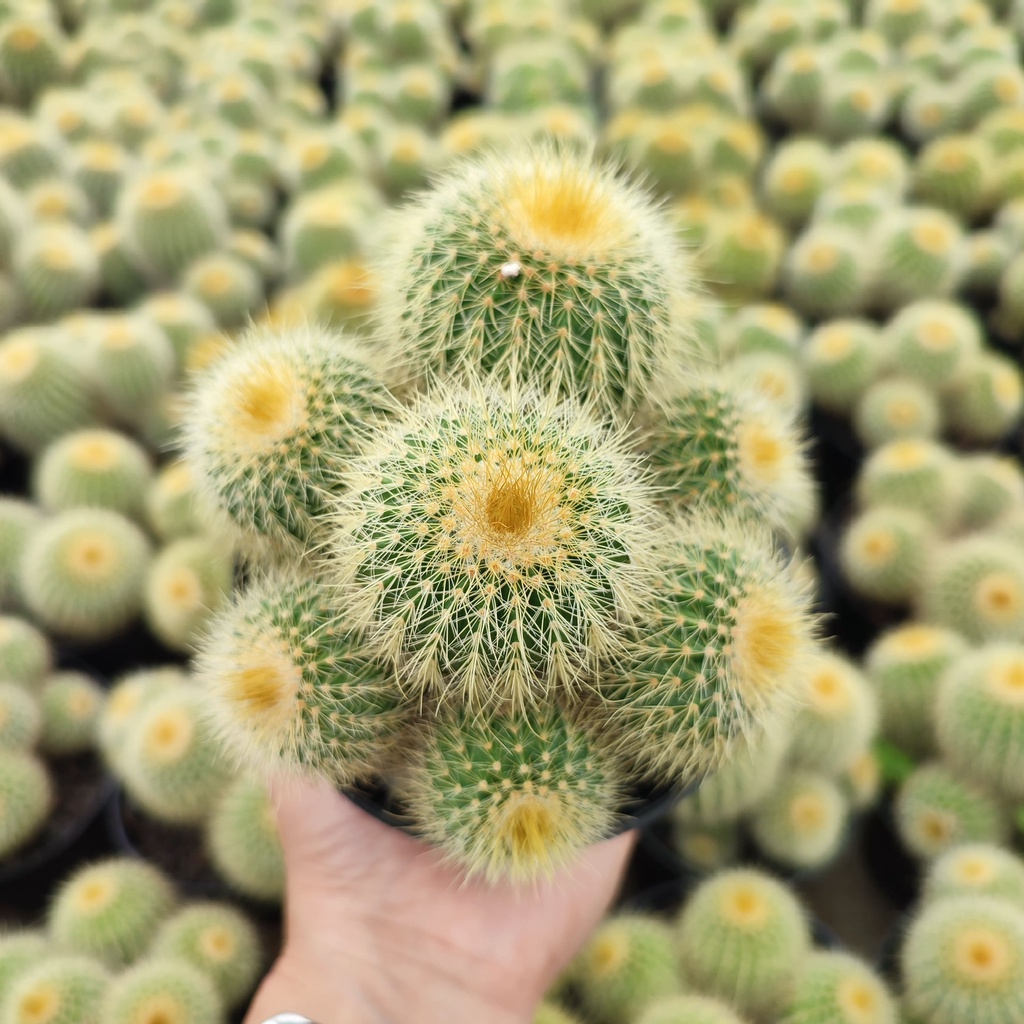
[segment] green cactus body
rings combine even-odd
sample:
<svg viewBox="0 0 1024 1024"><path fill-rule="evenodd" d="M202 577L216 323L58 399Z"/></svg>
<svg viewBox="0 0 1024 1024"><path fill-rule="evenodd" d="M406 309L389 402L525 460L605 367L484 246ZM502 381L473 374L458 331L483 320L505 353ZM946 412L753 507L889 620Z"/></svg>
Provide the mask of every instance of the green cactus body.
<svg viewBox="0 0 1024 1024"><path fill-rule="evenodd" d="M228 227L227 214L222 199L213 187L178 168L147 172L127 182L118 199L115 215L124 232L126 242L139 263L154 280L173 280L193 260L204 253L219 248L226 239Z"/></svg>
<svg viewBox="0 0 1024 1024"><path fill-rule="evenodd" d="M790 869L813 870L825 866L838 854L846 837L850 807L847 799L838 783L826 775L796 769L783 775L766 799L753 810L750 820L750 833L761 852L774 863Z"/></svg>
<svg viewBox="0 0 1024 1024"><path fill-rule="evenodd" d="M899 123L902 135L914 143L923 144L952 133L962 126L959 122L959 108L960 99L956 83L926 77L912 82L906 91L900 110Z"/></svg>
<svg viewBox="0 0 1024 1024"><path fill-rule="evenodd" d="M637 913L613 915L598 927L570 969L587 1015L603 1023L636 1019L652 1001L682 992L683 986L671 926L658 918Z"/></svg>
<svg viewBox="0 0 1024 1024"><path fill-rule="evenodd" d="M91 335L87 358L96 387L105 405L115 417L129 423L137 423L153 404L171 385L175 371L175 360L171 345L156 324L133 312L111 314L97 323Z"/></svg>
<svg viewBox="0 0 1024 1024"><path fill-rule="evenodd" d="M79 672L66 671L53 674L47 677L39 697L39 702L42 715L41 750L49 756L68 756L91 751L96 745L97 720L104 700L104 691L92 677Z"/></svg>
<svg viewBox="0 0 1024 1024"><path fill-rule="evenodd" d="M1024 801L1024 644L990 643L981 649L962 656L947 669L941 683L936 710L936 722L939 748L946 759L969 778L974 778L1010 801Z"/></svg>
<svg viewBox="0 0 1024 1024"><path fill-rule="evenodd" d="M883 347L880 332L870 321L858 319L837 319L827 321L810 333L801 351L801 363L807 378L809 391L815 403L833 414L846 415L851 411L862 393L879 372L883 361Z"/></svg>
<svg viewBox="0 0 1024 1024"><path fill-rule="evenodd" d="M964 129L971 130L989 114L1002 107L1020 107L1024 102L1024 75L1016 58L1012 57L1008 60L985 60L965 69L954 82L958 111L958 121Z"/></svg>
<svg viewBox="0 0 1024 1024"><path fill-rule="evenodd" d="M894 376L875 381L866 388L853 412L854 428L861 442L870 450L897 440L912 438L936 438L942 426L942 414L938 398L932 388L912 377Z"/></svg>
<svg viewBox="0 0 1024 1024"><path fill-rule="evenodd" d="M698 502L759 520L783 534L790 531L809 501L813 488L808 472L802 439L793 417L781 415L775 402L723 377L713 378L679 393L669 404L663 417L654 418L643 439L649 468L666 495L680 505L691 505Z"/></svg>
<svg viewBox="0 0 1024 1024"><path fill-rule="evenodd" d="M438 684L476 704L508 698L527 703L557 687L571 687L597 670L598 659L619 648L624 628L644 606L653 567L651 555L663 523L648 481L635 471L619 431L597 421L584 409L553 396L476 384L443 386L411 407L352 464L341 480L349 489L338 512L332 546L351 621L371 627L371 645L400 667L402 684L417 692Z"/></svg>
<svg viewBox="0 0 1024 1024"><path fill-rule="evenodd" d="M636 1020L636 1024L747 1024L727 1004L715 999L696 995L678 995L656 999L649 1004Z"/></svg>
<svg viewBox="0 0 1024 1024"><path fill-rule="evenodd" d="M867 0L864 12L865 24L879 32L891 46L897 47L902 45L918 33L934 29L939 21L940 8L935 0Z"/></svg>
<svg viewBox="0 0 1024 1024"><path fill-rule="evenodd" d="M810 129L817 113L820 97L825 75L825 62L820 49L812 45L796 45L782 52L769 69L761 85L761 98L769 112L795 131L805 131Z"/></svg>
<svg viewBox="0 0 1024 1024"><path fill-rule="evenodd" d="M724 999L739 1011L757 1019L772 1017L784 1006L812 942L803 910L791 891L766 873L752 869L735 869L718 874L700 884L692 893L679 918L677 926L678 949L687 981L702 993Z"/></svg>
<svg viewBox="0 0 1024 1024"><path fill-rule="evenodd" d="M989 290L997 292L998 305L992 321L992 326L1000 336L1011 340L1019 337L1024 330L1024 303L1021 299L1021 283L1024 279L1024 253L1016 252L1014 243L1001 234L994 235L1003 255L1002 262L988 280L991 286Z"/></svg>
<svg viewBox="0 0 1024 1024"><path fill-rule="evenodd" d="M835 774L869 743L876 731L878 719L877 699L866 678L848 657L824 651L805 667L800 678L799 706L794 714L790 731L789 758L797 766L822 773Z"/></svg>
<svg viewBox="0 0 1024 1024"><path fill-rule="evenodd" d="M0 615L0 680L17 683L33 690L51 668L53 661L53 651L49 640L39 628L22 618L12 615Z"/></svg>
<svg viewBox="0 0 1024 1024"><path fill-rule="evenodd" d="M906 191L910 180L910 163L904 146L892 138L877 136L851 140L837 149L833 158L835 179L840 182L857 181L882 189L895 198L901 198Z"/></svg>
<svg viewBox="0 0 1024 1024"><path fill-rule="evenodd" d="M119 225L109 221L93 226L89 231L89 240L97 255L100 289L102 296L121 306L128 306L140 299L147 290L148 284L143 274L134 263L124 243L122 231Z"/></svg>
<svg viewBox="0 0 1024 1024"><path fill-rule="evenodd" d="M136 671L118 678L108 693L97 718L96 729L97 746L109 766L118 771L128 734L136 718L136 713L155 696L170 688L180 686L188 682L188 676L179 666L165 666Z"/></svg>
<svg viewBox="0 0 1024 1024"><path fill-rule="evenodd" d="M958 221L944 211L930 207L909 206L894 211L892 216L881 221L873 237L872 249L878 254L873 266L872 300L876 307L892 310L918 299L944 296L954 288L963 262L964 232Z"/></svg>
<svg viewBox="0 0 1024 1024"><path fill-rule="evenodd" d="M24 750L28 751L36 746L42 731L42 713L35 695L31 693L22 685L17 683L0 681L0 748Z"/></svg>
<svg viewBox="0 0 1024 1024"><path fill-rule="evenodd" d="M794 991L779 1019L779 1024L900 1024L898 1003L881 978L865 963L855 956L841 952L812 952L807 958L798 976Z"/></svg>
<svg viewBox="0 0 1024 1024"><path fill-rule="evenodd" d="M941 762L928 762L921 765L906 779L897 795L894 810L897 831L906 848L917 858L932 860L959 844L970 842L1003 843L1008 835L1009 827L1005 809L987 790L957 774Z"/></svg>
<svg viewBox="0 0 1024 1024"><path fill-rule="evenodd" d="M742 833L739 824L732 822L716 825L697 824L683 820L677 820L674 824L672 836L676 852L686 869L692 873L706 875L736 864L740 858Z"/></svg>
<svg viewBox="0 0 1024 1024"><path fill-rule="evenodd" d="M997 171L997 166L986 142L975 135L946 135L927 144L918 155L914 168L912 190L915 199L923 204L936 206L966 220L977 214L987 205Z"/></svg>
<svg viewBox="0 0 1024 1024"><path fill-rule="evenodd" d="M919 593L935 541L934 527L923 515L915 510L882 504L858 514L848 523L841 539L839 553L842 570L851 588L865 598L893 605L906 605Z"/></svg>
<svg viewBox="0 0 1024 1024"><path fill-rule="evenodd" d="M969 360L962 373L951 386L945 410L952 433L972 442L992 444L999 439L1020 420L1024 404L1024 383L1020 369L1015 361L995 351L983 351Z"/></svg>
<svg viewBox="0 0 1024 1024"><path fill-rule="evenodd" d="M880 712L882 735L912 756L919 758L929 755L936 750L935 712L940 678L945 670L969 648L960 634L951 629L915 622L892 629L880 636L865 654L865 670L877 694Z"/></svg>
<svg viewBox="0 0 1024 1024"><path fill-rule="evenodd" d="M273 575L254 584L213 619L196 670L228 747L239 756L265 768L283 763L348 784L380 771L381 763L408 715L394 678L376 660L360 635L341 621L329 599L330 591L314 580Z"/></svg>
<svg viewBox="0 0 1024 1024"><path fill-rule="evenodd" d="M116 971L133 962L152 940L162 922L174 909L176 897L172 884L159 870L144 861L125 858L112 858L80 868L64 881L51 902L47 917L47 929L52 940L62 948L97 958Z"/></svg>
<svg viewBox="0 0 1024 1024"><path fill-rule="evenodd" d="M925 906L911 924L905 938L901 957L906 1007L924 1024L959 1024L968 1020L975 1024L989 1024L1020 1019L1024 1013L1024 912L992 898L966 896L946 899Z"/></svg>
<svg viewBox="0 0 1024 1024"><path fill-rule="evenodd" d="M158 553L149 567L143 595L143 617L150 630L170 649L184 653L192 652L201 640L213 616L230 596L233 580L233 559L230 552L225 553L221 543L202 537L186 537L171 542Z"/></svg>
<svg viewBox="0 0 1024 1024"><path fill-rule="evenodd" d="M22 113L7 110L5 114L0 135L0 173L16 190L23 191L36 181L60 175L60 136Z"/></svg>
<svg viewBox="0 0 1024 1024"><path fill-rule="evenodd" d="M101 964L86 956L60 954L45 957L17 977L10 989L0 995L0 1024L33 1024L43 1021L47 1024L108 1024L100 1012L102 1001L112 979Z"/></svg>
<svg viewBox="0 0 1024 1024"><path fill-rule="evenodd" d="M589 400L604 414L629 416L658 380L679 376L688 344L685 324L677 315L692 288L693 275L671 229L643 191L620 180L609 170L595 167L589 157L548 147L512 158L495 156L468 163L408 209L380 273L386 288L380 307L386 332L405 373L412 378L477 369L497 372Z"/></svg>
<svg viewBox="0 0 1024 1024"><path fill-rule="evenodd" d="M921 615L926 621L960 631L971 643L982 643L992 640L1024 640L1024 554L1010 542L982 533L965 537L939 549L930 561L929 570L922 582L919 604Z"/></svg>
<svg viewBox="0 0 1024 1024"><path fill-rule="evenodd" d="M0 859L7 858L29 842L42 828L54 802L52 783L43 763L26 751L0 747Z"/></svg>
<svg viewBox="0 0 1024 1024"><path fill-rule="evenodd" d="M768 296L773 291L785 251L785 239L781 228L773 221L756 210L740 210L716 218L711 227L705 248L701 254L702 273L718 295L732 302L754 301Z"/></svg>
<svg viewBox="0 0 1024 1024"><path fill-rule="evenodd" d="M104 219L111 217L118 196L132 165L132 159L124 148L109 140L101 138L91 138L81 142L70 150L69 159L71 180L84 192L97 216Z"/></svg>
<svg viewBox="0 0 1024 1024"><path fill-rule="evenodd" d="M337 463L348 461L369 426L377 424L393 405L365 352L323 328L303 327L279 334L257 327L222 358L197 383L185 421L185 458L203 498L228 513L249 538L264 538L288 551L317 537L318 521L327 512L331 493L336 488Z"/></svg>
<svg viewBox="0 0 1024 1024"><path fill-rule="evenodd" d="M416 759L407 776L410 812L420 832L469 874L521 882L551 875L554 870L575 859L584 847L608 835L615 821L615 808L621 785L617 761L597 746L592 736L561 710L543 707L519 712L495 712L483 716L465 709L440 718L432 729L424 730Z"/></svg>
<svg viewBox="0 0 1024 1024"><path fill-rule="evenodd" d="M298 195L282 215L280 234L287 276L292 282L304 279L328 262L359 257L367 247L371 231L371 218L376 204L348 185L335 185Z"/></svg>
<svg viewBox="0 0 1024 1024"><path fill-rule="evenodd" d="M261 275L244 260L229 252L214 251L202 255L192 262L182 276L182 288L209 307L220 328L239 328L255 313L265 299Z"/></svg>
<svg viewBox="0 0 1024 1024"><path fill-rule="evenodd" d="M975 316L963 305L945 300L924 299L914 302L904 307L891 319L884 331L885 344L890 348L893 365L900 372L937 388L955 382L967 363L982 348L982 332Z"/></svg>
<svg viewBox="0 0 1024 1024"><path fill-rule="evenodd" d="M0 933L0 1020L2 1020L4 994L9 992L16 979L41 960L50 950L50 944L43 931L24 929L8 929Z"/></svg>
<svg viewBox="0 0 1024 1024"><path fill-rule="evenodd" d="M773 303L746 305L730 315L722 325L721 349L724 355L730 358L767 352L794 359L804 338L805 325L797 314L788 307Z"/></svg>
<svg viewBox="0 0 1024 1024"><path fill-rule="evenodd" d="M110 984L102 1004L102 1024L148 1024L152 1021L168 1020L185 1024L221 1024L224 1018L224 1007L213 981L206 973L179 957L146 957L117 976Z"/></svg>
<svg viewBox="0 0 1024 1024"><path fill-rule="evenodd" d="M45 511L57 512L82 506L108 508L135 519L142 511L143 496L152 476L152 467L146 451L129 437L114 431L95 428L71 432L55 441L41 453L34 470L33 489L36 499Z"/></svg>
<svg viewBox="0 0 1024 1024"><path fill-rule="evenodd" d="M271 282L275 282L280 277L282 269L280 256L274 243L262 232L251 227L239 227L231 233L226 254L241 261L256 273L264 286Z"/></svg>
<svg viewBox="0 0 1024 1024"><path fill-rule="evenodd" d="M46 180L36 183L26 192L25 199L32 217L37 223L72 223L79 227L87 226L93 217L88 198L78 186L62 178Z"/></svg>
<svg viewBox="0 0 1024 1024"><path fill-rule="evenodd" d="M767 535L744 523L711 521L682 525L661 552L665 568L651 587L656 602L648 625L620 674L602 685L602 694L612 702L609 727L645 773L672 781L691 778L715 770L728 755L729 743L753 728L773 729L790 706L797 679L814 650L813 625L805 583L796 567L780 558Z"/></svg>
<svg viewBox="0 0 1024 1024"><path fill-rule="evenodd" d="M863 463L855 485L857 500L861 506L869 509L882 506L891 506L916 512L940 529L951 527L956 515L956 483L955 461L951 450L940 443L926 438L909 438L892 441L876 449Z"/></svg>
<svg viewBox="0 0 1024 1024"><path fill-rule="evenodd" d="M682 799L673 811L675 821L712 826L737 820L767 796L775 784L781 771L789 734L787 729L778 727L744 734L737 738L719 768L705 777L697 789Z"/></svg>
<svg viewBox="0 0 1024 1024"><path fill-rule="evenodd" d="M184 460L179 458L166 463L151 480L144 497L145 515L146 524L159 540L168 542L202 533L205 524L197 506L198 490L192 467Z"/></svg>
<svg viewBox="0 0 1024 1024"><path fill-rule="evenodd" d="M840 772L837 780L853 811L868 811L877 804L883 785L883 769L881 759L874 745L858 753Z"/></svg>
<svg viewBox="0 0 1024 1024"><path fill-rule="evenodd" d="M241 775L230 782L218 798L207 820L206 831L206 845L212 863L220 876L234 889L254 899L279 903L283 895L285 881L283 855L272 806L265 783Z"/></svg>
<svg viewBox="0 0 1024 1024"><path fill-rule="evenodd" d="M1007 456L985 453L962 456L959 466L965 478L960 488L962 496L959 521L968 530L988 529L1004 517L1024 507L1024 472L1018 459Z"/></svg>
<svg viewBox="0 0 1024 1024"><path fill-rule="evenodd" d="M175 823L197 823L205 818L228 777L228 768L213 730L203 713L205 697L197 686L185 685L152 697L134 718L119 764L119 770L125 790L147 812L160 820Z"/></svg>
<svg viewBox="0 0 1024 1024"><path fill-rule="evenodd" d="M51 334L31 329L10 331L0 343L0 433L16 448L30 453L38 451L51 441L65 433L94 421L95 417L94 403L84 371L74 355L63 350Z"/></svg>
<svg viewBox="0 0 1024 1024"><path fill-rule="evenodd" d="M1000 157L1024 150L1024 118L1020 109L1013 107L1003 107L994 111L981 121L977 128L977 133L990 147L995 156Z"/></svg>
<svg viewBox="0 0 1024 1024"><path fill-rule="evenodd" d="M996 898L1008 905L1012 905L1024 911L1024 861L1015 853L992 844L978 843L965 843L952 848L931 863L924 881L922 899L926 904L959 896L984 896Z"/></svg>
<svg viewBox="0 0 1024 1024"><path fill-rule="evenodd" d="M860 233L870 232L880 220L896 207L896 199L883 187L874 186L866 182L854 179L839 183L822 193L814 208L813 220L818 223L839 225Z"/></svg>
<svg viewBox="0 0 1024 1024"><path fill-rule="evenodd" d="M580 1024L579 1018L569 1012L554 1002L545 999L537 1008L531 1024Z"/></svg>
<svg viewBox="0 0 1024 1024"><path fill-rule="evenodd" d="M868 275L863 242L853 230L837 224L820 222L810 225L797 239L789 251L783 270L784 291L789 302L804 315L818 317L848 316L859 312L865 304Z"/></svg>
<svg viewBox="0 0 1024 1024"><path fill-rule="evenodd" d="M845 71L830 66L825 76L814 120L816 131L826 139L837 142L877 133L888 119L891 111L890 86L882 76L866 71Z"/></svg>
<svg viewBox="0 0 1024 1024"><path fill-rule="evenodd" d="M824 142L808 137L797 137L783 143L777 148L765 167L762 183L762 202L767 212L791 228L799 228L810 216L816 203L833 176L832 152Z"/></svg>
<svg viewBox="0 0 1024 1024"><path fill-rule="evenodd" d="M93 641L112 636L131 621L140 610L143 582L150 555L149 541L137 526L119 514L108 510L82 508L57 514L42 525L31 538L22 556L21 567L25 605L48 630L83 641Z"/></svg>
<svg viewBox="0 0 1024 1024"><path fill-rule="evenodd" d="M16 244L13 256L14 276L33 319L48 320L79 306L87 305L99 285L99 270L96 254L84 230L69 222L38 222Z"/></svg>
<svg viewBox="0 0 1024 1024"><path fill-rule="evenodd" d="M158 326L167 337L175 354L176 364L179 368L184 365L186 354L191 344L199 338L216 330L216 322L211 311L202 301L183 291L167 291L150 295L138 308L140 314Z"/></svg>
<svg viewBox="0 0 1024 1024"><path fill-rule="evenodd" d="M180 957L210 977L227 1008L234 1008L251 995L260 976L263 954L258 933L247 917L230 904L196 903L185 907L163 922L147 954L156 957Z"/></svg>

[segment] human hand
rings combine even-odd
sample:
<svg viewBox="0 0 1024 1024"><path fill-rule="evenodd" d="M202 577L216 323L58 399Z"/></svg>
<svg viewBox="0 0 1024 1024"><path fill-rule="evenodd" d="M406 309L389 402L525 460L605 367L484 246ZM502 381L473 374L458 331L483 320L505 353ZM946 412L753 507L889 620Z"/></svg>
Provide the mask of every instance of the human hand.
<svg viewBox="0 0 1024 1024"><path fill-rule="evenodd" d="M326 783L289 782L274 789L287 873L285 947L254 999L244 1024L257 1024L275 1013L290 1010L327 1024L530 1024L535 1006L605 912L616 891L634 841L631 832L588 848L579 860L548 881L527 885L466 880L425 843L369 816Z"/></svg>

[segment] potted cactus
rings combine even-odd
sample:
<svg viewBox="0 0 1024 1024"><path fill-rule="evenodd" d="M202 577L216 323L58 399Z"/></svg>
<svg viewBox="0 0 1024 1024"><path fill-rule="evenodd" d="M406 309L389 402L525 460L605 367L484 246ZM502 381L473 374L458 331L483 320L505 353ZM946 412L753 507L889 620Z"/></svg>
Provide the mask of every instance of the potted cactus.
<svg viewBox="0 0 1024 1024"><path fill-rule="evenodd" d="M185 421L185 459L202 500L248 561L248 585L214 619L195 666L222 736L235 755L265 768L316 774L354 790L384 783L416 829L468 873L524 880L548 872L628 821L629 800L652 788L689 786L725 760L741 737L782 720L799 669L815 650L815 623L805 576L775 538L797 536L815 497L796 426L708 362L689 336L702 299L686 257L659 209L642 190L580 152L542 148L468 161L395 216L379 274L383 291L377 323L364 342L314 327L252 330L196 382Z"/></svg>

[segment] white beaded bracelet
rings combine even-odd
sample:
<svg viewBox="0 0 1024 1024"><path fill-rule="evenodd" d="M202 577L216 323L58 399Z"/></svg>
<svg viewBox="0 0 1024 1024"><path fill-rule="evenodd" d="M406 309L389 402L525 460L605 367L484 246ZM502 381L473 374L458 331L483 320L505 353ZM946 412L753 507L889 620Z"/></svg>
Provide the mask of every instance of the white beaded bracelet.
<svg viewBox="0 0 1024 1024"><path fill-rule="evenodd" d="M262 1024L317 1024L309 1018L300 1014L289 1012L281 1012L265 1020Z"/></svg>

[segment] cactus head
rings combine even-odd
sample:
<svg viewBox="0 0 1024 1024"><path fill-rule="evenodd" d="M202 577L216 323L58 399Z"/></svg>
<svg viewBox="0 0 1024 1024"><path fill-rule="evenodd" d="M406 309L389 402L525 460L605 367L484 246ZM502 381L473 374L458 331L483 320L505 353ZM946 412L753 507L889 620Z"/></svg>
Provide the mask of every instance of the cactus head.
<svg viewBox="0 0 1024 1024"><path fill-rule="evenodd" d="M15 749L0 749L0 857L7 858L31 841L41 831L54 802L54 793L50 777L44 764L28 752Z"/></svg>
<svg viewBox="0 0 1024 1024"><path fill-rule="evenodd" d="M845 952L815 951L808 956L798 976L795 987L778 1024L900 1024L898 1004L882 979L862 960Z"/></svg>
<svg viewBox="0 0 1024 1024"><path fill-rule="evenodd" d="M12 615L0 615L0 679L34 689L50 669L53 661L53 653L51 643L40 629L25 619Z"/></svg>
<svg viewBox="0 0 1024 1024"><path fill-rule="evenodd" d="M923 901L934 901L956 896L988 896L997 898L1024 910L1024 861L1015 853L993 844L979 843L965 843L954 847L933 861L924 880Z"/></svg>
<svg viewBox="0 0 1024 1024"><path fill-rule="evenodd" d="M35 747L42 730L42 714L36 694L17 683L0 681L0 748L12 750L30 750Z"/></svg>
<svg viewBox="0 0 1024 1024"><path fill-rule="evenodd" d="M111 982L110 975L103 965L90 957L62 953L45 956L18 976L0 1001L0 1018L7 1024L90 1024L106 1019L99 1016L102 1002Z"/></svg>
<svg viewBox="0 0 1024 1024"><path fill-rule="evenodd" d="M186 1021L190 1024L217 1024L224 1019L224 1007L214 982L209 975L179 956L161 956L153 955L139 961L117 976L111 983L103 1000L102 1017L103 1024L150 1024L163 1021Z"/></svg>
<svg viewBox="0 0 1024 1024"><path fill-rule="evenodd" d="M90 676L76 671L62 671L47 677L40 695L42 722L41 749L50 756L68 756L92 750L96 745L98 717L103 704L105 694L100 685Z"/></svg>

